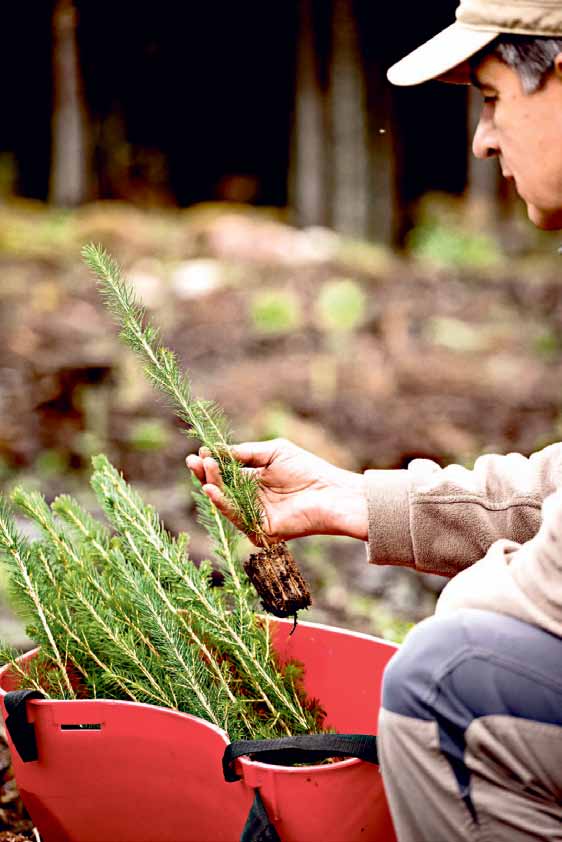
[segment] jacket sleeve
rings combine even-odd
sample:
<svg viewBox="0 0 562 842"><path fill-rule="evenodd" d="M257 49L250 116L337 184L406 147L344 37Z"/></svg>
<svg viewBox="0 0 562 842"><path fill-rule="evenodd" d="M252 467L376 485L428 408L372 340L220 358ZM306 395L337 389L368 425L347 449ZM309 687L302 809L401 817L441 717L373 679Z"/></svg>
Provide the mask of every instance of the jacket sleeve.
<svg viewBox="0 0 562 842"><path fill-rule="evenodd" d="M503 540L493 544L484 558L462 572L448 583L438 600L436 614L443 615L467 608L474 608L502 613L543 628L562 637L562 490L548 497L543 506L543 520L537 535L523 545Z"/></svg>
<svg viewBox="0 0 562 842"><path fill-rule="evenodd" d="M472 471L456 464L441 468L431 460L413 460L406 470L391 471L375 470L366 472L369 519L368 560L373 563L402 565L450 577L482 558L493 543L500 539L507 539L523 544L537 533L541 520L541 507L544 499L562 485L562 444L554 444L528 458L516 453L503 456L485 455L477 459Z"/></svg>

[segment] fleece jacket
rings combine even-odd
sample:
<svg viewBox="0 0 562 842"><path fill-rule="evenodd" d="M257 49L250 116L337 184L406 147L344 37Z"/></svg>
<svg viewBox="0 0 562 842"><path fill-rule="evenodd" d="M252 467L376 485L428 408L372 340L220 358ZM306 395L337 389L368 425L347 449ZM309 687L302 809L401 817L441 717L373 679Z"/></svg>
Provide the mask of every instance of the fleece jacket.
<svg viewBox="0 0 562 842"><path fill-rule="evenodd" d="M456 464L443 468L429 460L413 460L406 470L394 471L376 470L366 472L369 518L368 558L371 563L402 565L452 578L442 593L436 611L442 614L462 608L478 608L495 611L526 621L562 637L562 444L554 444L527 458L519 454L481 456L470 470Z"/></svg>

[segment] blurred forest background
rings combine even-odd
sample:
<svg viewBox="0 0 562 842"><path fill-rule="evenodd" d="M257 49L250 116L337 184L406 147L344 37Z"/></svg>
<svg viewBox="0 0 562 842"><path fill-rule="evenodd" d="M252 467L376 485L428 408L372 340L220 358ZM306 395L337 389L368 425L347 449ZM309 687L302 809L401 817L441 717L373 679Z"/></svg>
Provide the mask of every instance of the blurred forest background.
<svg viewBox="0 0 562 842"><path fill-rule="evenodd" d="M531 452L562 436L562 294L557 236L536 233L492 162L473 162L469 145L480 98L466 88L432 83L410 90L392 90L384 78L388 65L453 19L456 0L383 4L365 0L289 0L140 4L125 0L45 0L37 4L6 4L0 67L4 81L0 157L0 489L22 482L39 487L49 497L69 491L93 506L88 490L89 458L103 450L160 511L168 527L190 531L195 560L209 553L205 535L195 521L184 457L198 445L185 439L122 346L78 254L83 242L99 240L124 264L128 277L192 375L196 393L219 402L231 417L237 440L284 436L350 470L403 467L416 456L470 465L481 452ZM315 603L309 618L398 638L409 624L431 613L442 579L401 569L368 566L360 542L308 537L292 547L311 581ZM4 607L0 633L23 645L22 631Z"/></svg>

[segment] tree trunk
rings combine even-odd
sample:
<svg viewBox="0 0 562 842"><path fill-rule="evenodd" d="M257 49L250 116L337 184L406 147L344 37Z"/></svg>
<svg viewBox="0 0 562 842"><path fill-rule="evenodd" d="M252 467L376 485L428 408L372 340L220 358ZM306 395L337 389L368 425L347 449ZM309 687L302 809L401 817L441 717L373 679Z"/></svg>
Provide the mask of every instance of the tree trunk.
<svg viewBox="0 0 562 842"><path fill-rule="evenodd" d="M393 144L393 129L390 112L388 84L386 80L386 64L383 56L375 65L370 64L368 68L368 115L369 137L368 153L369 177L367 182L368 232L370 239L387 245L394 245L399 226L396 181L396 163Z"/></svg>
<svg viewBox="0 0 562 842"><path fill-rule="evenodd" d="M53 105L52 128L52 153L49 198L53 204L61 206L75 206L85 201L88 195L88 178L87 125L77 41L77 11L72 0L57 0L53 15Z"/></svg>
<svg viewBox="0 0 562 842"><path fill-rule="evenodd" d="M368 235L369 199L369 167L366 94L362 61L355 15L352 0L333 0L331 78L330 82L331 128L332 225L338 232L352 236L363 237Z"/></svg>
<svg viewBox="0 0 562 842"><path fill-rule="evenodd" d="M326 125L324 95L320 83L319 59L315 29L314 0L299 0L299 16L294 119L290 173L290 188L291 204L296 210L297 223L304 226L328 224L328 199L326 179L327 171L326 148Z"/></svg>

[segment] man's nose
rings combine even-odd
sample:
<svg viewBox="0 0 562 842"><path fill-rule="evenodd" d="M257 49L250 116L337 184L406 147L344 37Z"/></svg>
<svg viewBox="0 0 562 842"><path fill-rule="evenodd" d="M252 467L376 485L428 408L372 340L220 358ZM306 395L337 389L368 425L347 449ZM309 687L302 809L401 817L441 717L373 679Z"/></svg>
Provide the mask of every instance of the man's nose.
<svg viewBox="0 0 562 842"><path fill-rule="evenodd" d="M480 159L486 159L499 155L499 147L492 119L485 112L484 108L474 135L472 149L474 156Z"/></svg>

